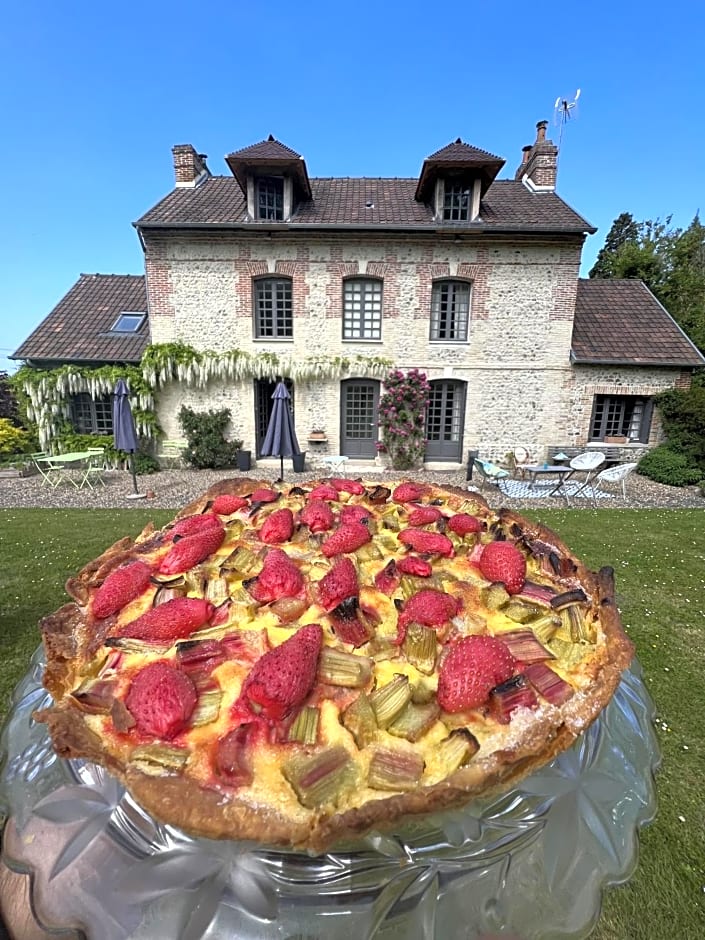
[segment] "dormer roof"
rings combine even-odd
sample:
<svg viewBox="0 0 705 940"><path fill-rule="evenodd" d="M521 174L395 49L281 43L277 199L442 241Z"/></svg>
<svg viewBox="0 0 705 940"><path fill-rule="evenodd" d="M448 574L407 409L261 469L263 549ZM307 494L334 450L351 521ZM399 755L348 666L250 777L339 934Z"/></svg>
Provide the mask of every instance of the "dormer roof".
<svg viewBox="0 0 705 940"><path fill-rule="evenodd" d="M432 201L435 183L438 178L451 173L481 180L481 195L485 193L504 165L505 160L488 152L468 144L459 139L435 152L424 160L415 195L415 199L422 202Z"/></svg>
<svg viewBox="0 0 705 940"><path fill-rule="evenodd" d="M229 154L224 158L243 192L247 193L247 177L253 175L291 176L299 200L311 200L311 189L305 161L302 156L270 135L267 139Z"/></svg>

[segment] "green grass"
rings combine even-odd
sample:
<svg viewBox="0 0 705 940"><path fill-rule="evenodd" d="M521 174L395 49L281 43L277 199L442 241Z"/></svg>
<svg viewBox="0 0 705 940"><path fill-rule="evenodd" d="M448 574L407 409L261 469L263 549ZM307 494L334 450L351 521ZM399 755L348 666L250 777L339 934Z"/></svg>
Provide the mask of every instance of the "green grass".
<svg viewBox="0 0 705 940"><path fill-rule="evenodd" d="M556 510L528 514L553 527L591 568L611 563L616 571L618 600L625 626L635 643L658 714L657 731L663 752L663 765L658 775L659 809L656 821L642 832L639 866L628 884L607 891L602 916L594 935L597 940L694 940L705 935L705 682L705 513L695 510ZM136 535L150 518L159 526L173 516L172 511L0 510L0 635L3 655L0 661L0 719L6 710L11 690L24 672L29 658L39 642L38 621L67 600L62 588L67 577L123 534Z"/></svg>

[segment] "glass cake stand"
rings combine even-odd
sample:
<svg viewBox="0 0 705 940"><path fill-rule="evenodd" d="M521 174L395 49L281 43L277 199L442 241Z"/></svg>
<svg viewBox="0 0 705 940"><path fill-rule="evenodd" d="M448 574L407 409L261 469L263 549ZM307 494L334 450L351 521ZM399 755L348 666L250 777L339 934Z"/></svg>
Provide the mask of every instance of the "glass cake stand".
<svg viewBox="0 0 705 940"><path fill-rule="evenodd" d="M602 888L628 879L636 866L639 827L654 818L656 805L653 775L660 758L652 723L653 707L636 662L624 675L611 704L570 749L500 798L473 802L461 810L429 816L394 834L377 834L324 855L313 856L241 842L196 839L151 819L101 767L81 761L63 761L54 755L45 726L32 720L32 712L51 701L41 685L43 658L38 650L16 691L0 743L0 808L7 813L2 860L11 870L31 875L30 897L34 919L48 929L79 929L91 940L263 940L349 940L350 936L383 940L472 940L489 937L534 940L587 937L599 916Z"/></svg>

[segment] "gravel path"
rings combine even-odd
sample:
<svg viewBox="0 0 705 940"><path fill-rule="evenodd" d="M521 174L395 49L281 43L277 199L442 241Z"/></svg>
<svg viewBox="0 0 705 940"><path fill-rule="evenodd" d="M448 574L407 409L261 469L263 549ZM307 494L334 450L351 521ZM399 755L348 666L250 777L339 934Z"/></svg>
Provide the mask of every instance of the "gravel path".
<svg viewBox="0 0 705 940"><path fill-rule="evenodd" d="M147 494L147 499L128 499L133 490L131 475L124 471L108 471L105 475L106 486L80 490L66 482L53 489L45 485L39 475L23 478L0 478L0 508L143 508L147 506L158 508L179 509L195 498L217 481L241 474L235 470L224 471L176 469L166 470L138 479L139 491ZM696 487L676 488L662 485L633 473L627 480L627 500L622 499L621 487L614 488L615 498L598 500L599 508L705 508L705 500ZM466 486L465 471L396 473L353 467L344 475L382 482L403 478L425 480L444 485ZM498 493L496 487L486 487L483 494L492 507L503 505L517 509L564 508L567 502L562 498L510 498ZM279 472L278 466L260 467L245 475L255 480L276 480ZM285 468L286 484L293 485L310 479L319 478L320 474L308 472L297 474ZM594 505L588 498L571 499L571 507L590 509Z"/></svg>

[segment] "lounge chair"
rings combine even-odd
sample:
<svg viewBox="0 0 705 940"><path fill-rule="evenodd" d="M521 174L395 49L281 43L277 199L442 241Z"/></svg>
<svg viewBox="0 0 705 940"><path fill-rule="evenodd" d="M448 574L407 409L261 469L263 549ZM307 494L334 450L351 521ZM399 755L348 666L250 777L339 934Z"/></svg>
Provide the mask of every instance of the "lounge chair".
<svg viewBox="0 0 705 940"><path fill-rule="evenodd" d="M574 471L571 475L572 480L576 472L585 473L585 478L578 481L580 483L579 488L572 493L573 496L579 496L587 489L596 470L600 466L605 462L605 456L603 452L595 450L582 453L570 460L570 468Z"/></svg>
<svg viewBox="0 0 705 940"><path fill-rule="evenodd" d="M636 462L617 465L607 468L599 472L595 478L593 486L595 494L600 491L600 484L612 484L621 483L623 496L626 500L626 481L629 475L638 467Z"/></svg>
<svg viewBox="0 0 705 940"><path fill-rule="evenodd" d="M501 481L511 476L510 472L489 461L486 461L479 458L474 458L474 467L478 472L480 476L481 489L484 490L486 484L496 486L502 493Z"/></svg>

